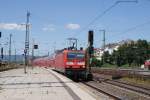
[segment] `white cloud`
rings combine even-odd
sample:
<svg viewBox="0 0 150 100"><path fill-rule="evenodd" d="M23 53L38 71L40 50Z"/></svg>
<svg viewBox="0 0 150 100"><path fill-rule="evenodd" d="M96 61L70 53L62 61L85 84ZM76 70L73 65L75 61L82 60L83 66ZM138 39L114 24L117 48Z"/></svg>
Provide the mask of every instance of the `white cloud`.
<svg viewBox="0 0 150 100"><path fill-rule="evenodd" d="M51 24L49 25L48 25L42 28L43 31L55 31L55 25Z"/></svg>
<svg viewBox="0 0 150 100"><path fill-rule="evenodd" d="M26 26L25 28L25 25L13 23L0 23L0 29L9 30L25 30Z"/></svg>
<svg viewBox="0 0 150 100"><path fill-rule="evenodd" d="M67 24L66 27L66 28L71 30L75 30L80 28L80 26L81 25L77 24L69 23L71 24Z"/></svg>

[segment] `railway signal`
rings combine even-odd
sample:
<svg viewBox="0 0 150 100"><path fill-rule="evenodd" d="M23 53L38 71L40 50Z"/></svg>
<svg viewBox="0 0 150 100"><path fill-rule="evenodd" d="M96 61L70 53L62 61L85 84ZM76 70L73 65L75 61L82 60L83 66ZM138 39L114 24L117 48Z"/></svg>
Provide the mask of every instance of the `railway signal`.
<svg viewBox="0 0 150 100"><path fill-rule="evenodd" d="M3 46L1 49L1 56L2 60L4 55L3 54Z"/></svg>
<svg viewBox="0 0 150 100"><path fill-rule="evenodd" d="M93 30L90 30L88 33L88 46L86 52L86 64L87 72L86 77L88 80L92 80L93 77L91 71L91 66L92 58L94 51L93 42L94 38L94 34Z"/></svg>
<svg viewBox="0 0 150 100"><path fill-rule="evenodd" d="M1 57L3 60L3 46L1 49ZM1 37L1 31L0 33L0 39Z"/></svg>
<svg viewBox="0 0 150 100"><path fill-rule="evenodd" d="M38 45L34 45L34 49L38 49Z"/></svg>
<svg viewBox="0 0 150 100"><path fill-rule="evenodd" d="M94 52L94 47L92 46L90 46L88 50L88 51L90 55L91 58Z"/></svg>
<svg viewBox="0 0 150 100"><path fill-rule="evenodd" d="M2 34L0 31L0 39L2 35Z"/></svg>
<svg viewBox="0 0 150 100"><path fill-rule="evenodd" d="M94 51L93 43L94 35L93 37L94 33L91 29L88 34L88 52L90 57L93 55Z"/></svg>
<svg viewBox="0 0 150 100"><path fill-rule="evenodd" d="M91 29L88 34L88 43L91 47L93 44L93 31Z"/></svg>

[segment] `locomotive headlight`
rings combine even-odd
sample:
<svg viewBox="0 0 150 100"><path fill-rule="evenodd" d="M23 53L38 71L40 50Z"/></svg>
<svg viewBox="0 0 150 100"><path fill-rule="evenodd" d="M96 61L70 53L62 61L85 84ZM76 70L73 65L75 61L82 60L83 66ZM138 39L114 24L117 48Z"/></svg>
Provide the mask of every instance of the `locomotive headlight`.
<svg viewBox="0 0 150 100"><path fill-rule="evenodd" d="M82 68L85 68L85 66L82 66Z"/></svg>
<svg viewBox="0 0 150 100"><path fill-rule="evenodd" d="M85 62L79 62L76 64L81 65L85 65Z"/></svg>
<svg viewBox="0 0 150 100"><path fill-rule="evenodd" d="M75 63L71 62L66 62L67 65L73 65Z"/></svg>

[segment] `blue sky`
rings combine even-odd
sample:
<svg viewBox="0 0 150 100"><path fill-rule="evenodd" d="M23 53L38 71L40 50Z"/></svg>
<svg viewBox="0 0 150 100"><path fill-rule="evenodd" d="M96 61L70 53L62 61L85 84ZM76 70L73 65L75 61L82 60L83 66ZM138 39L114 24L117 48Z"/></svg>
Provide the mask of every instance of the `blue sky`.
<svg viewBox="0 0 150 100"><path fill-rule="evenodd" d="M4 48L7 54L8 49L8 45L5 45L8 40L9 34L12 33L13 37L12 36L13 41L12 52L13 54L16 47L17 54L22 54L24 49L25 33L24 26L19 25L26 22L26 13L28 9L31 13L30 22L32 25L30 33L30 44L32 44L32 39L34 39L36 44L39 44L39 50L36 50L36 55L40 55L47 54L48 50L51 54L53 52L54 48L59 49L64 48L67 44L66 38L73 37L77 38L79 43L78 45L85 47L87 44L87 34L89 29L93 29L95 33L94 34L94 47L101 47L102 43L102 32L98 31L105 28L106 32L106 43L116 42L120 41L124 39L131 39L135 40L140 39L145 39L150 41L150 0L138 0L138 3L120 3L118 4L90 25L91 26L86 27L93 19L102 13L108 8L116 2L117 0L0 0L0 30L2 33L1 43ZM127 1L125 0L119 0L120 1Z"/></svg>

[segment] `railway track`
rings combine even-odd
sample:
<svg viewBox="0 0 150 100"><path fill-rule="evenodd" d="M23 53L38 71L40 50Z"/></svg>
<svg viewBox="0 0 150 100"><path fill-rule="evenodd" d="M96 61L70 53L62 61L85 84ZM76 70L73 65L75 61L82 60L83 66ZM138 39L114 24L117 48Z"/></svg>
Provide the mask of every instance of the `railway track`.
<svg viewBox="0 0 150 100"><path fill-rule="evenodd" d="M96 76L95 78L94 76L94 81L102 82L108 84L110 84L114 86L118 86L118 87L122 88L135 92L142 94L143 94L150 97L150 88L148 88L144 87L131 84L119 81L115 80L112 80L100 77Z"/></svg>
<svg viewBox="0 0 150 100"><path fill-rule="evenodd" d="M126 83L124 83L117 81L107 80L109 81L105 81L105 83L110 84L123 88L136 92L147 95L148 96L150 96L150 90L148 89L144 89L144 88L133 85L130 84L130 85Z"/></svg>
<svg viewBox="0 0 150 100"><path fill-rule="evenodd" d="M108 96L113 99L116 100L120 100L122 99L117 96L107 92L97 87L95 86L97 85L92 85L85 82L82 82L83 84L101 93Z"/></svg>
<svg viewBox="0 0 150 100"><path fill-rule="evenodd" d="M147 92L142 91L144 92L139 91L141 92L139 92L138 90L133 90L132 88L132 90L128 88L124 87L123 88L120 84L120 88L117 84L112 84L109 82L110 83L106 82L103 82L99 83L95 81L92 81L88 82L83 82L81 83L91 88L99 93L101 93L109 97L110 99L119 100L125 99L126 100L149 100L150 98L149 93Z"/></svg>
<svg viewBox="0 0 150 100"><path fill-rule="evenodd" d="M119 81L116 82L127 85L129 85L139 88L149 91L150 91L150 88L149 87L145 87L137 85L135 85L123 82ZM115 80L114 79L114 81L115 81Z"/></svg>

